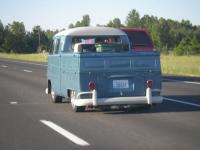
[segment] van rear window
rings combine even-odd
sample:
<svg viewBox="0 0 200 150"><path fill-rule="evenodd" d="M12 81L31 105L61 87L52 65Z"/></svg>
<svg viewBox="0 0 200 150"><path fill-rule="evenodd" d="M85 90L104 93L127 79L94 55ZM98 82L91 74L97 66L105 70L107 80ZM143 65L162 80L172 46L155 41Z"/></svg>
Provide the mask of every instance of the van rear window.
<svg viewBox="0 0 200 150"><path fill-rule="evenodd" d="M83 37L79 36L81 37L74 37L72 38L71 47L72 50L78 52L115 52L128 51L129 49L128 41L124 41L120 36L87 36ZM78 50L75 49L78 48ZM76 45L78 44L79 46Z"/></svg>

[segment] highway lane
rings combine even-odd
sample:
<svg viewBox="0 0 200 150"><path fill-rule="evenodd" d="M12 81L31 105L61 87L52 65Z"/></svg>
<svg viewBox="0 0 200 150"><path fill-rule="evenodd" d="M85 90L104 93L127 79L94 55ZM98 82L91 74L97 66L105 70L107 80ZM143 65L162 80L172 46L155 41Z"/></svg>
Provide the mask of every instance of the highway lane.
<svg viewBox="0 0 200 150"><path fill-rule="evenodd" d="M58 104L52 104L50 100L50 96L43 94L46 87L46 64L31 64L15 62L8 60L0 59L0 146L0 150L29 150L57 149L61 150L72 149L128 149L126 150L135 149L199 149L200 145L199 141L200 137L200 107L167 100L164 100L164 103L155 107L149 111L141 109L136 109L132 112L114 111L103 112L99 111L80 113L74 113L71 108L70 104L66 103ZM200 85L169 80L164 80L162 94L168 98L200 105ZM52 122L89 143L89 146L81 146L74 143L41 122L41 120L46 120ZM171 79L169 76L165 79ZM179 81L183 81L181 77ZM29 70L29 72L23 70ZM199 82L195 80L194 82Z"/></svg>

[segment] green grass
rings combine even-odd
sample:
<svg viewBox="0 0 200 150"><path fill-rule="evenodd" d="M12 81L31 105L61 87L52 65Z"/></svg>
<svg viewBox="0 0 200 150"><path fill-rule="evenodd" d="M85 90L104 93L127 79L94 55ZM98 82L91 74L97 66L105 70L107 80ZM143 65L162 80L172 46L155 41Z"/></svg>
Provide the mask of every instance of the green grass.
<svg viewBox="0 0 200 150"><path fill-rule="evenodd" d="M47 55L49 54L45 53L31 54L12 54L0 53L0 58L6 58L20 60L26 61L41 62L47 62Z"/></svg>
<svg viewBox="0 0 200 150"><path fill-rule="evenodd" d="M183 56L165 55L161 55L161 61L162 73L167 74L175 75L194 76L199 76L200 78L200 56ZM43 62L47 62L47 53L31 54L10 54L0 53L0 58L7 58L20 60L27 61Z"/></svg>
<svg viewBox="0 0 200 150"><path fill-rule="evenodd" d="M192 76L200 76L200 56L181 56L165 55L161 55L161 61L162 73L167 74L177 75Z"/></svg>

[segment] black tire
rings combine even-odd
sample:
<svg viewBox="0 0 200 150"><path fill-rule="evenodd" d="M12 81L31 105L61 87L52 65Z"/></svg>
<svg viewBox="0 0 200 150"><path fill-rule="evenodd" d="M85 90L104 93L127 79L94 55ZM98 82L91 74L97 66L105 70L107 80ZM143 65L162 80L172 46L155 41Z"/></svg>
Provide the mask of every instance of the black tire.
<svg viewBox="0 0 200 150"><path fill-rule="evenodd" d="M146 110L151 110L152 109L152 105L148 104L146 104L146 106L145 104L143 108Z"/></svg>
<svg viewBox="0 0 200 150"><path fill-rule="evenodd" d="M52 81L48 80L48 86L46 92L47 94L51 94L51 82Z"/></svg>
<svg viewBox="0 0 200 150"><path fill-rule="evenodd" d="M61 96L57 96L56 94L55 99L53 99L53 102L56 103L61 103L62 101L62 97Z"/></svg>
<svg viewBox="0 0 200 150"><path fill-rule="evenodd" d="M111 107L109 106L103 106L99 108L101 109L99 110L104 111L111 111Z"/></svg>
<svg viewBox="0 0 200 150"><path fill-rule="evenodd" d="M73 109L74 112L84 112L85 110L85 106L74 106Z"/></svg>
<svg viewBox="0 0 200 150"><path fill-rule="evenodd" d="M61 103L62 101L62 97L57 95L52 91L51 93L52 97L52 102L55 103Z"/></svg>

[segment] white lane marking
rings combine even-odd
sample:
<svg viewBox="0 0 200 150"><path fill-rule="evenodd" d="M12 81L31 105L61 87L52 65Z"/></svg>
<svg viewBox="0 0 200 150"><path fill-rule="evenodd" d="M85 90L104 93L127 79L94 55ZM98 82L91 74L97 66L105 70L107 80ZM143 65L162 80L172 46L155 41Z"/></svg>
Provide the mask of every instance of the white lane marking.
<svg viewBox="0 0 200 150"><path fill-rule="evenodd" d="M188 81L184 81L182 82L192 84L196 84L200 85L200 82L194 82Z"/></svg>
<svg viewBox="0 0 200 150"><path fill-rule="evenodd" d="M29 70L23 70L24 72L31 73L33 71Z"/></svg>
<svg viewBox="0 0 200 150"><path fill-rule="evenodd" d="M81 146L89 146L90 144L82 139L73 134L59 126L54 123L50 121L44 120L40 120L40 122L41 122L47 126L51 128L68 139L74 143Z"/></svg>
<svg viewBox="0 0 200 150"><path fill-rule="evenodd" d="M3 65L1 65L1 67L6 68L9 66Z"/></svg>
<svg viewBox="0 0 200 150"><path fill-rule="evenodd" d="M164 97L164 100L175 102L184 104L197 107L200 107L200 104L196 104L194 103L182 101L169 98Z"/></svg>
<svg viewBox="0 0 200 150"><path fill-rule="evenodd" d="M12 105L18 104L18 102L14 101L10 102L11 106Z"/></svg>
<svg viewBox="0 0 200 150"><path fill-rule="evenodd" d="M168 81L181 82L191 84L196 84L200 85L200 82L196 82L188 81L184 81L171 79L163 79L167 81Z"/></svg>
<svg viewBox="0 0 200 150"><path fill-rule="evenodd" d="M11 60L2 60L4 61L18 63L24 64L35 65L42 66L46 66L48 65L36 63L28 62L19 61Z"/></svg>

